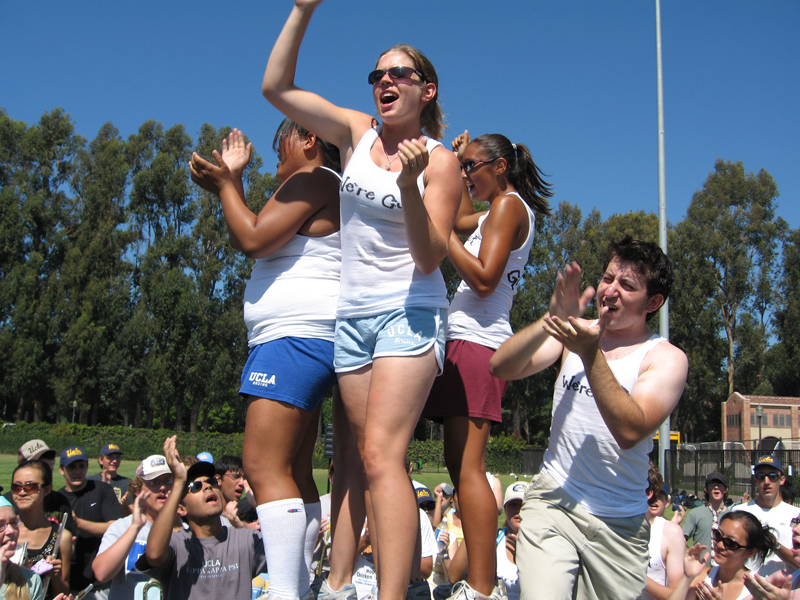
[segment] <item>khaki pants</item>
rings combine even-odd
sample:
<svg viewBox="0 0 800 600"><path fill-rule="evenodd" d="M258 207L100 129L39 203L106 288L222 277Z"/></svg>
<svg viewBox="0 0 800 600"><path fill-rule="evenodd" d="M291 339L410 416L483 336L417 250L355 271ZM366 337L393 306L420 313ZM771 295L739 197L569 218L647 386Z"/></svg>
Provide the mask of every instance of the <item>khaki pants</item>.
<svg viewBox="0 0 800 600"><path fill-rule="evenodd" d="M588 513L546 473L540 473L533 480L526 494L520 515L522 520L518 536L516 561L519 571L521 600L624 600L641 598L646 582L650 528L644 515L627 518L598 518Z"/></svg>

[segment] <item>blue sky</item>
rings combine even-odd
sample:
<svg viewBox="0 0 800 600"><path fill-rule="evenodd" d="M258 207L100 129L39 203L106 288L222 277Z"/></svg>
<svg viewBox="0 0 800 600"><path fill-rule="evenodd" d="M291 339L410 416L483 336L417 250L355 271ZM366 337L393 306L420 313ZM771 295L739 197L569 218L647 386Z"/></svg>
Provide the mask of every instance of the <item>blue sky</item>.
<svg viewBox="0 0 800 600"><path fill-rule="evenodd" d="M380 52L398 41L417 46L430 57L440 76L440 93L449 126L446 143L467 127L474 134L499 132L530 147L535 159L555 184L555 201L568 200L587 212L596 206L605 218L632 210L658 211L657 158L655 14L654 1L499 0L407 0L401 4L352 0L326 0L316 11L301 51L297 83L341 105L371 113L375 112L366 78ZM88 0L77 2L5 2L0 25L0 104L13 119L34 123L51 108L64 107L83 136L91 140L103 123L111 121L125 138L150 118L168 127L181 122L194 139L202 123L239 127L250 137L272 172L276 159L269 145L281 117L260 95L260 82L270 49L292 6L292 1L160 3L150 1L129 3ZM668 219L681 221L694 192L702 186L717 157L743 162L748 171L768 170L780 189L778 213L794 228L800 227L800 116L800 34L800 3L795 0L665 0L662 5Z"/></svg>

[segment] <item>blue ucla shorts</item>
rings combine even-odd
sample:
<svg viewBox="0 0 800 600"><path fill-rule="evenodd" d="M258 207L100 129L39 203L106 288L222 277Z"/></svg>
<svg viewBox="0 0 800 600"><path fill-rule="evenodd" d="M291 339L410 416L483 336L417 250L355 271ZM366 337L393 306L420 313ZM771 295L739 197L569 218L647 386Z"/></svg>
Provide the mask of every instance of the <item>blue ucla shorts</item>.
<svg viewBox="0 0 800 600"><path fill-rule="evenodd" d="M252 348L242 374L239 393L282 402L310 411L316 410L337 379L333 368L333 343L326 340L307 338L287 337L260 344Z"/></svg>
<svg viewBox="0 0 800 600"><path fill-rule="evenodd" d="M334 368L337 373L349 372L371 364L375 358L393 356L413 356L423 354L434 345L439 374L443 369L446 332L447 310L422 307L409 307L398 309L376 316L349 319L337 318L334 342Z"/></svg>

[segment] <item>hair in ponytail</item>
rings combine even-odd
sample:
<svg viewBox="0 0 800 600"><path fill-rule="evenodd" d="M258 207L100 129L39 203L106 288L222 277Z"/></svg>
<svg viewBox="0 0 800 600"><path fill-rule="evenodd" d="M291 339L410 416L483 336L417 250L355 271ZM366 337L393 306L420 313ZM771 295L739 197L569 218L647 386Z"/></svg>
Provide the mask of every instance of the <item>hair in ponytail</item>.
<svg viewBox="0 0 800 600"><path fill-rule="evenodd" d="M527 147L522 144L513 144L503 134L483 134L470 142L477 145L487 158L504 158L508 165L508 178L525 201L537 212L543 215L551 215L548 199L553 196L552 185L543 179L544 174L535 163Z"/></svg>
<svg viewBox="0 0 800 600"><path fill-rule="evenodd" d="M763 526L757 518L749 512L743 511L733 511L725 514L720 521L720 525L727 520L732 520L740 522L743 526L747 534L747 548L756 551L754 559L757 565L761 565L769 554L776 551L779 545L771 527Z"/></svg>

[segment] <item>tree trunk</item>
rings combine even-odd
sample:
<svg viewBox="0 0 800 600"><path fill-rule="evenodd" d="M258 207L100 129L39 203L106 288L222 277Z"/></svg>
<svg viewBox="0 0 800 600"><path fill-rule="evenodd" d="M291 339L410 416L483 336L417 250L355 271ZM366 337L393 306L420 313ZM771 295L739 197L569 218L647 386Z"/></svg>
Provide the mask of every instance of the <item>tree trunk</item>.
<svg viewBox="0 0 800 600"><path fill-rule="evenodd" d="M520 398L516 394L512 401L512 426L514 439L520 439L521 435L520 418L520 410L521 412L520 403Z"/></svg>
<svg viewBox="0 0 800 600"><path fill-rule="evenodd" d="M192 403L190 411L190 427L189 431L192 433L196 433L198 430L198 426L201 403L200 401L196 401Z"/></svg>

